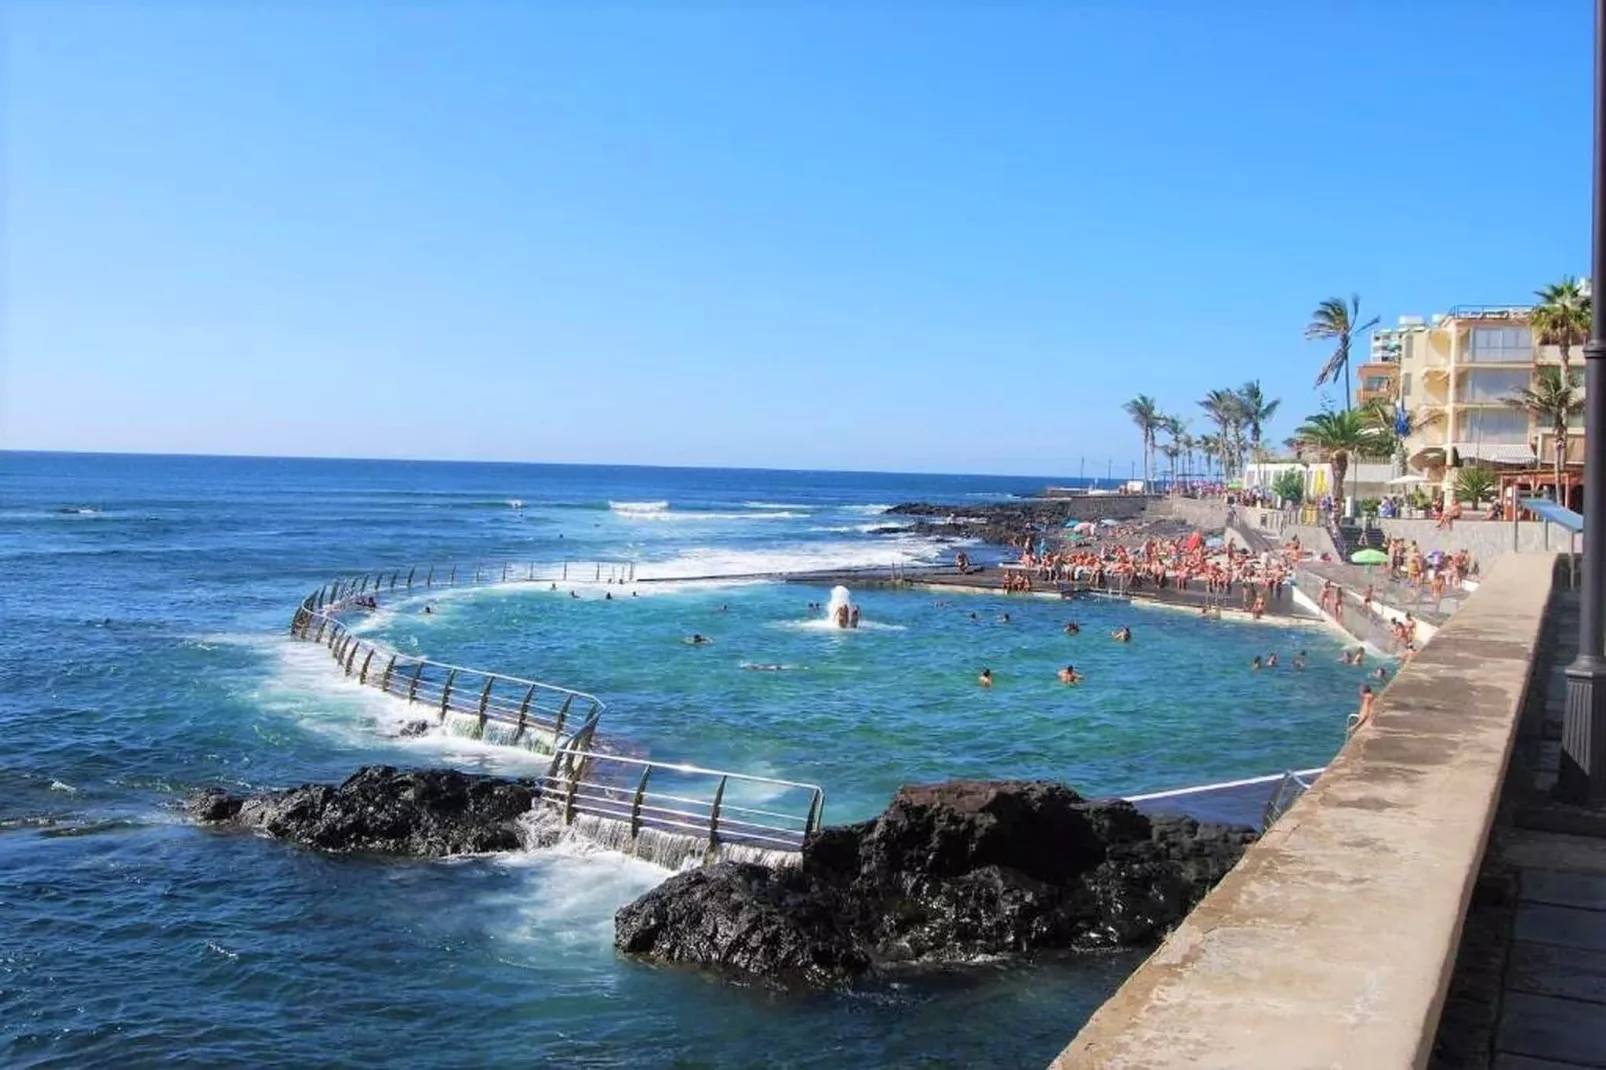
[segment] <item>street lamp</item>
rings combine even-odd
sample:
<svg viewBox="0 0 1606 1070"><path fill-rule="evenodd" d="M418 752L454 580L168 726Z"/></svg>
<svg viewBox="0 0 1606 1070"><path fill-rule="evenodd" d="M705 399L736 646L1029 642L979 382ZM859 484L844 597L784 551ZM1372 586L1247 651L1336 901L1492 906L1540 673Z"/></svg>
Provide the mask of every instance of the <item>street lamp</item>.
<svg viewBox="0 0 1606 1070"><path fill-rule="evenodd" d="M1591 300L1591 333L1585 348L1584 550L1578 656L1566 670L1567 696L1557 792L1566 801L1590 805L1606 804L1606 319L1599 300ZM1596 0L1595 11L1593 188L1591 282L1606 279L1606 0Z"/></svg>

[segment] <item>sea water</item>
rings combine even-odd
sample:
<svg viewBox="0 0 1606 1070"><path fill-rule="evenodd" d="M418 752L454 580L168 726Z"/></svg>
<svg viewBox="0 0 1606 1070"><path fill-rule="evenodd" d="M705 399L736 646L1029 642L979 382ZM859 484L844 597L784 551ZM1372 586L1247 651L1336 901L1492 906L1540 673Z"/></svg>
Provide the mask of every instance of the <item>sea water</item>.
<svg viewBox="0 0 1606 1070"><path fill-rule="evenodd" d="M846 993L785 993L622 960L611 951L612 911L667 875L648 863L571 842L554 850L439 863L340 858L188 825L177 806L199 784L256 790L345 777L360 763L441 764L519 775L540 770L540 756L450 735L394 739L399 701L341 679L324 651L288 639L288 619L298 599L332 577L376 568L510 559L572 569L576 599L532 584L391 599L358 628L405 650L589 690L609 703L602 733L650 756L821 784L830 821L871 816L901 783L955 776L1054 777L1091 793L1125 793L1322 763L1337 748L1359 675L1337 664L1334 639L1303 627L1212 622L1123 604L924 592L854 591L864 623L852 632L818 627L825 588L756 583L580 583L584 561L633 562L639 577L691 578L793 568L910 563L950 556L955 548L907 533L875 534L887 503L1029 493L1045 479L542 466L42 455L0 454L0 561L5 573L0 706L0 1061L7 1065L135 1065L180 1056L214 1065L1011 1066L1044 1064L1139 958L1136 953L992 964L887 979ZM1248 658L1275 649L1286 667L1255 675ZM1067 689L1053 675L1072 662L1088 681ZM1286 668L1294 649L1311 653L1304 674ZM1132 645L1107 640L1116 624L1133 626ZM985 692L974 681L984 662L998 682Z"/></svg>

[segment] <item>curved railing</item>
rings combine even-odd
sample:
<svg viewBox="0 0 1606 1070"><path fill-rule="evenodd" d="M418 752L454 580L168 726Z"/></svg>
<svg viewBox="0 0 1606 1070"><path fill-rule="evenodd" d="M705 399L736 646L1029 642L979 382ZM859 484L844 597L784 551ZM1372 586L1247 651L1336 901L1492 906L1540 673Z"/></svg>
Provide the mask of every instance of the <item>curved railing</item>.
<svg viewBox="0 0 1606 1070"><path fill-rule="evenodd" d="M539 786L543 812L586 839L673 868L729 858L785 865L797 861L804 839L823 823L824 792L816 785L610 754L601 750L595 735L605 704L594 695L554 684L432 660L356 635L339 614L364 607L368 600L453 586L556 581L559 577L522 564L400 569L339 579L304 597L289 626L292 637L325 647L344 676L418 706L451 733L553 756ZM634 578L634 566L564 563L562 572L622 583Z"/></svg>

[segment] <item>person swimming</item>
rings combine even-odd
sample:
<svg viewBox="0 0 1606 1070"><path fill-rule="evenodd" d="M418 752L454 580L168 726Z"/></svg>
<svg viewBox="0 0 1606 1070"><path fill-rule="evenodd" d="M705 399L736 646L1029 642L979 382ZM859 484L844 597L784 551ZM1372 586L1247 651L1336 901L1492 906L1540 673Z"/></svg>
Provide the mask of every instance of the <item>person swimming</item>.
<svg viewBox="0 0 1606 1070"><path fill-rule="evenodd" d="M1084 679L1083 675L1079 673L1074 669L1074 665L1068 664L1058 672L1058 680L1063 684L1070 685L1078 683Z"/></svg>
<svg viewBox="0 0 1606 1070"><path fill-rule="evenodd" d="M1009 613L1005 612L997 619L1001 623L1009 623L1011 619Z"/></svg>
<svg viewBox="0 0 1606 1070"><path fill-rule="evenodd" d="M1072 636L1079 634L1080 630L1079 626L1076 622L1072 621L1066 624L1063 630L1065 635Z"/></svg>
<svg viewBox="0 0 1606 1070"><path fill-rule="evenodd" d="M1275 652L1268 654L1264 665L1268 668L1275 668L1278 664L1278 656Z"/></svg>
<svg viewBox="0 0 1606 1070"><path fill-rule="evenodd" d="M613 596L611 591L609 592L605 592L605 600L613 600Z"/></svg>
<svg viewBox="0 0 1606 1070"><path fill-rule="evenodd" d="M983 687L991 687L993 683L993 675L990 668L983 668L978 678L979 685Z"/></svg>
<svg viewBox="0 0 1606 1070"><path fill-rule="evenodd" d="M423 611L426 614L432 614L433 612L431 605L426 604Z"/></svg>
<svg viewBox="0 0 1606 1070"><path fill-rule="evenodd" d="M1372 673L1373 678L1381 682L1386 682L1388 678L1388 672L1387 667L1379 666Z"/></svg>
<svg viewBox="0 0 1606 1070"><path fill-rule="evenodd" d="M1306 661L1306 651L1301 651L1293 657L1293 667L1296 671L1300 671L1304 669Z"/></svg>
<svg viewBox="0 0 1606 1070"><path fill-rule="evenodd" d="M1126 625L1112 632L1112 637L1115 641L1125 643L1131 641L1132 635L1131 629Z"/></svg>
<svg viewBox="0 0 1606 1070"><path fill-rule="evenodd" d="M1252 658L1251 669L1254 671L1258 671L1262 669L1262 659L1258 654Z"/></svg>
<svg viewBox="0 0 1606 1070"><path fill-rule="evenodd" d="M579 599L580 597L576 591L572 590L568 593L571 599Z"/></svg>
<svg viewBox="0 0 1606 1070"><path fill-rule="evenodd" d="M713 643L712 639L700 633L694 633L683 641L690 645L704 645Z"/></svg>

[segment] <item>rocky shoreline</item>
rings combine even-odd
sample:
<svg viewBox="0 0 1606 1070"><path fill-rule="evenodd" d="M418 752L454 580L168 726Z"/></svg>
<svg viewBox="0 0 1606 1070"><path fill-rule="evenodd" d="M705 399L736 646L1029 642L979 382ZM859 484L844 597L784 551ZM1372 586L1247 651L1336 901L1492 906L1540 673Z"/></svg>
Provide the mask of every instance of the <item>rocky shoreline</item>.
<svg viewBox="0 0 1606 1070"><path fill-rule="evenodd" d="M777 868L729 862L678 874L624 907L616 914L615 945L620 951L660 962L691 965L782 983L837 986L878 971L914 964L952 964L981 956L1053 950L1092 950L1152 944L1178 923L1232 866L1258 834L1247 828L1201 825L1188 818L1148 818L1123 801L1090 801L1053 782L954 782L901 789L884 814L869 822L825 829L807 840L799 867Z"/></svg>
<svg viewBox="0 0 1606 1070"><path fill-rule="evenodd" d="M1080 951L1153 944L1178 923L1232 866L1258 834L1246 827L1201 824L1185 817L1147 817L1124 801L1088 800L1061 784L1030 781L954 781L902 788L875 820L823 829L807 838L799 865L773 867L729 861L676 874L616 912L615 948L646 960L696 966L781 984L838 985L904 965L957 963L984 956L1055 950ZM559 827L529 820L539 793L534 782L445 770L365 766L339 785L309 784L247 796L210 788L190 794L185 809L198 824L249 830L329 853L439 858L551 846Z"/></svg>

